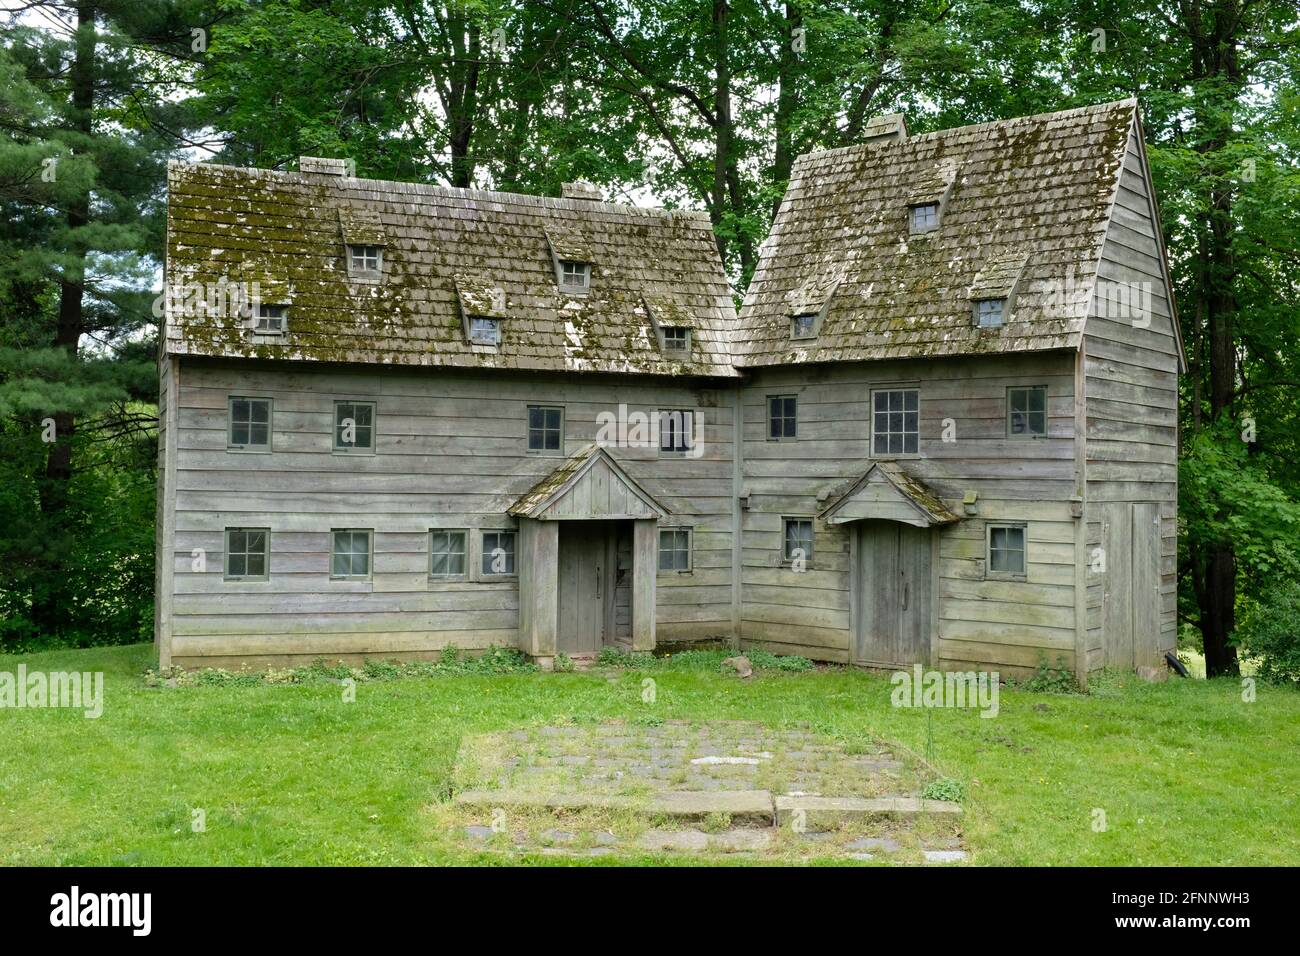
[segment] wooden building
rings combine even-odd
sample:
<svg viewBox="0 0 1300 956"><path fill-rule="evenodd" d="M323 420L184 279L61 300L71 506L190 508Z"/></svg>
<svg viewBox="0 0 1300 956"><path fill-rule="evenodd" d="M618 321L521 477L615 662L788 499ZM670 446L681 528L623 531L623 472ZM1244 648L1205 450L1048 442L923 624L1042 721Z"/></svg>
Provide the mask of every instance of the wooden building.
<svg viewBox="0 0 1300 956"><path fill-rule="evenodd" d="M1107 665L1157 670L1175 640L1176 384L1184 361L1135 102L1125 102L911 136L899 116L875 120L862 145L801 156L738 316L704 215L607 204L585 183L548 198L354 179L340 161L303 158L297 174L177 163L170 170L166 317L162 350L157 643L162 664L222 666L435 655L444 647L518 646L538 659L718 638L838 662L1026 672L1044 661L1086 674Z"/></svg>

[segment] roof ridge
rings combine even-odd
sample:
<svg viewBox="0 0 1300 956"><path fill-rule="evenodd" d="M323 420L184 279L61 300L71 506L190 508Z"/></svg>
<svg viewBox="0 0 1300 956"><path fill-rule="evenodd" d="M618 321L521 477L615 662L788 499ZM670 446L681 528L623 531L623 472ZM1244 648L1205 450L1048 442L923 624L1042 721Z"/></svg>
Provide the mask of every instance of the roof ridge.
<svg viewBox="0 0 1300 956"><path fill-rule="evenodd" d="M315 185L331 180L346 182L350 188L365 188L368 184L398 192L414 192L424 195L518 203L524 205L575 211L599 208L660 218L693 221L711 225L707 211L691 209L641 206L598 200L544 196L504 191L361 177L335 177L323 174L205 162L193 162L172 159L168 163L169 169L186 169L198 167L235 172L253 178L269 178L292 183L309 183Z"/></svg>

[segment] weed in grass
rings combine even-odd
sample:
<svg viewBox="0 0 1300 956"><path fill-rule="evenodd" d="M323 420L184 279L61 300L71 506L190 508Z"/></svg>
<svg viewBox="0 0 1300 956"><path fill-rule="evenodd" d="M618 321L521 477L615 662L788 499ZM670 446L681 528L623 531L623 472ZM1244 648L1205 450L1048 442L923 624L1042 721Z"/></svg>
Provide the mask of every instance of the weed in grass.
<svg viewBox="0 0 1300 956"><path fill-rule="evenodd" d="M964 785L959 781L947 777L929 781L923 789L921 795L923 799L960 802L964 799L965 791Z"/></svg>

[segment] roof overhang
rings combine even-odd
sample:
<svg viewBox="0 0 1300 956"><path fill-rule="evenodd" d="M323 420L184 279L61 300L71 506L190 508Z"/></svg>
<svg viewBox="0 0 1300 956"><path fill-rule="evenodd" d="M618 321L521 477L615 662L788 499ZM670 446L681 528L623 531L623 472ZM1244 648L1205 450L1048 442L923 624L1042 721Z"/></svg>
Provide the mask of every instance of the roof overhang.
<svg viewBox="0 0 1300 956"><path fill-rule="evenodd" d="M509 507L507 514L539 520L654 519L668 516L668 510L634 480L606 449L592 442L553 470Z"/></svg>
<svg viewBox="0 0 1300 956"><path fill-rule="evenodd" d="M874 462L818 515L822 520L832 525L861 520L892 520L919 527L941 526L959 521L960 517L947 508L937 494L918 480L906 474L896 462Z"/></svg>

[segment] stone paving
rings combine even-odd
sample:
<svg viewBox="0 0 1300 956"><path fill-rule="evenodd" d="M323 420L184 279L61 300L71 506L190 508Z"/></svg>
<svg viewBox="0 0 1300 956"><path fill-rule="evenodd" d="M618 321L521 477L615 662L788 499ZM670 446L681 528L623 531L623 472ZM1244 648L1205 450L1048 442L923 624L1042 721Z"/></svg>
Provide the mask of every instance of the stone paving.
<svg viewBox="0 0 1300 956"><path fill-rule="evenodd" d="M874 863L946 864L963 862L969 857L960 837L960 807L918 798L930 772L915 757L875 740L840 741L821 736L807 726L772 728L753 722L658 721L652 724L616 723L543 726L466 738L458 755L450 820L464 842L499 852L580 858L626 854L727 856L772 859L831 857Z"/></svg>

